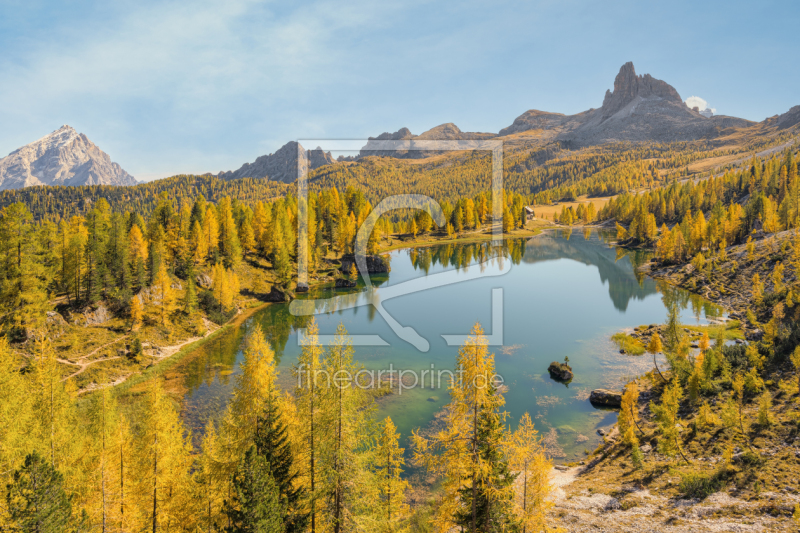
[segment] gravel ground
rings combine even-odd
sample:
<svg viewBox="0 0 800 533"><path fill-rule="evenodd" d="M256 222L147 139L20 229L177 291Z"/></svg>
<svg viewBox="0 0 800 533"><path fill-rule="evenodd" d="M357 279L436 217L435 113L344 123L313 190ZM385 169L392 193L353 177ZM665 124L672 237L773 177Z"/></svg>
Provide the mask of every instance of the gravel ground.
<svg viewBox="0 0 800 533"><path fill-rule="evenodd" d="M790 518L782 517L777 518L766 514L756 514L763 504L740 500L723 492L712 494L704 500L675 500L651 494L647 489L624 488L626 505L631 507L624 510L619 500L607 494L591 493L584 489L573 489L572 484L586 475L591 476L591 472L585 472L584 467L575 467L565 471L553 470L551 479L554 487L554 507L551 513L553 526L562 528L568 532L660 532L692 533L711 532L778 532L798 531L798 527ZM762 499L772 505L793 507L800 499L796 494L780 494L765 492ZM724 516L726 511L752 512L753 516L741 519Z"/></svg>

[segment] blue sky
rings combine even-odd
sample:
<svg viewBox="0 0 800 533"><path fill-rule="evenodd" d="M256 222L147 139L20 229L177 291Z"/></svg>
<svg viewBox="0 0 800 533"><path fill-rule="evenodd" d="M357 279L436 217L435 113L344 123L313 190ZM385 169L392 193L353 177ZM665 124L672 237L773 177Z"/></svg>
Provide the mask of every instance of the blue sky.
<svg viewBox="0 0 800 533"><path fill-rule="evenodd" d="M279 148L288 140L310 138L361 138L407 127L417 134L444 122L453 122L465 131L498 131L530 108L573 114L599 105L623 62L633 61L637 70L673 84L684 99L694 95L705 99L717 112L760 121L800 103L800 72L794 65L799 43L800 3L793 1L727 2L555 1L514 2L358 1L266 2L250 0L155 2L145 0L44 2L35 0L0 0L0 154L4 155L68 123L85 134L135 177L146 180L182 173L229 170Z"/></svg>

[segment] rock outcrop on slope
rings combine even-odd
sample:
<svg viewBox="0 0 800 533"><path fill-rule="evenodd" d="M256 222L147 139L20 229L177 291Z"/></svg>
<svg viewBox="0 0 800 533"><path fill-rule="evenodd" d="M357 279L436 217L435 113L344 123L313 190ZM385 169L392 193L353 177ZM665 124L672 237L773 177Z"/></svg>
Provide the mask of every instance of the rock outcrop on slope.
<svg viewBox="0 0 800 533"><path fill-rule="evenodd" d="M40 185L64 185L68 186L91 185L135 185L137 181L84 135L68 125L64 126L40 139L16 150L0 160L0 190L21 188Z"/></svg>
<svg viewBox="0 0 800 533"><path fill-rule="evenodd" d="M305 149L295 141L290 141L273 154L260 156L252 163L246 163L237 170L218 173L218 177L227 180L250 177L250 178L267 179L288 183L295 181L298 175L298 146L302 153L306 153ZM307 151L308 164L307 171L313 170L325 165L336 163L330 152L325 152L319 148Z"/></svg>
<svg viewBox="0 0 800 533"><path fill-rule="evenodd" d="M787 112L781 115L777 116L777 127L782 130L790 128L794 126L800 122L800 106L794 106Z"/></svg>
<svg viewBox="0 0 800 533"><path fill-rule="evenodd" d="M532 109L517 117L511 125L499 131L499 136L505 136L526 131L537 130L543 130L552 132L554 134L573 130L582 124L585 119L586 112L576 115L566 115L559 113L553 113Z"/></svg>
<svg viewBox="0 0 800 533"><path fill-rule="evenodd" d="M435 127L419 135L413 135L409 129L404 127L393 133L386 132L376 137L370 137L367 143L359 153L359 157L372 156L385 156L398 158L415 159L428 157L441 153L441 151L415 149L415 141L444 140L480 140L493 138L497 135L490 133L462 132L454 123L446 123ZM378 150L374 141L388 141L409 141L409 150Z"/></svg>

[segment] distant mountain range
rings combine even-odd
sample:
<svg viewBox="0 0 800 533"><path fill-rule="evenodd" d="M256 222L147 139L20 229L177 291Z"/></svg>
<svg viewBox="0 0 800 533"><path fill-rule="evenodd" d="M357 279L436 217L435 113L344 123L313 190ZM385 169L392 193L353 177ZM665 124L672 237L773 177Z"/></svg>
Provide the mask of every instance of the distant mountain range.
<svg viewBox="0 0 800 533"><path fill-rule="evenodd" d="M0 190L20 188L37 185L134 185L138 182L85 136L66 124L65 125L50 134L34 142L20 148L0 160Z"/></svg>
<svg viewBox="0 0 800 533"><path fill-rule="evenodd" d="M435 151L416 150L414 146L415 141L444 140L478 140L494 138L499 135L488 133L462 132L454 123L445 123L429 130L419 135L413 135L406 127L394 133L384 133L375 138L371 137L359 153L359 157L374 156L383 156L401 158L422 158L437 155ZM386 151L376 150L372 141L384 141L387 140L405 140L410 141L410 149L406 151Z"/></svg>
<svg viewBox="0 0 800 533"><path fill-rule="evenodd" d="M566 115L532 109L517 117L512 124L496 133L463 132L453 123L442 124L416 136L407 128L369 138L357 157L334 159L330 153L318 148L307 151L308 170L374 156L415 159L433 156L436 152L415 149L413 142L425 140L471 140L499 138L509 142L523 142L533 147L556 143L566 148L575 149L615 142L669 142L719 139L737 132L755 135L764 135L794 127L800 122L800 106L793 107L787 113L769 118L759 123L739 118L712 114L709 110L689 109L673 86L648 74L638 76L631 62L623 65L615 78L613 90L607 90L601 107L573 115ZM136 181L85 136L67 125L49 135L17 150L0 160L0 190L38 185L136 185ZM246 163L236 170L220 172L216 176L224 181L248 177L290 183L297 178L298 150L304 154L305 148L292 140L273 154L260 156L252 163ZM402 140L410 141L408 151L375 151L373 141Z"/></svg>
<svg viewBox="0 0 800 533"><path fill-rule="evenodd" d="M573 115L568 115L532 109L517 117L512 124L496 133L463 132L453 123L441 124L417 136L405 127L393 133L385 132L375 137L370 137L356 159L347 157L347 161L372 156L414 159L430 157L437 152L414 149L414 140L470 140L500 138L510 142L523 141L534 146L557 142L574 149L614 142L669 142L719 138L739 130L757 130L762 134L772 130L788 129L800 123L800 106L795 106L785 114L769 118L760 123L734 117L713 114L708 110L690 109L673 86L648 74L637 76L633 63L629 62L622 66L615 79L613 90L607 90L601 107ZM291 183L296 177L296 163L297 143L290 142L274 154L259 157L255 163L243 165L238 171L219 173L220 178L231 179L242 177L265 178ZM410 149L406 151L392 151L376 150L373 141L399 140L410 141ZM309 171L334 162L332 157L319 149L309 151Z"/></svg>

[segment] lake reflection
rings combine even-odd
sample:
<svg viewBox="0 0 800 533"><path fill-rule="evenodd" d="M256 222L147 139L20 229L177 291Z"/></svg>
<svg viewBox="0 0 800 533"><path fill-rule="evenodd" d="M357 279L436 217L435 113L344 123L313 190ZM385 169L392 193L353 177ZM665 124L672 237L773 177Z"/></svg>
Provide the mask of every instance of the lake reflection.
<svg viewBox="0 0 800 533"><path fill-rule="evenodd" d="M617 412L592 408L587 396L594 387L618 388L632 377L651 369L652 358L620 355L608 337L621 328L665 321L665 300L674 300L682 306L684 323L700 323L719 314L718 308L687 292L661 284L637 272L636 268L650 258L645 252L626 252L610 247L604 235L554 231L528 239L505 240L499 247L490 243L450 244L391 252L391 274L371 278L379 296L402 284L423 283L438 275L450 284L382 300L383 306L400 325L411 327L431 344L428 351L421 351L398 337L371 305L357 306L368 302L360 287L350 291L347 301L317 302L320 334L332 335L340 322L354 335L379 335L388 346L356 346L356 358L368 369L452 369L458 347L447 345L442 335L465 335L476 321L481 323L488 334L502 334L503 346L492 346L498 371L508 388L505 407L514 426L524 412L530 412L540 432L547 435L554 454L560 460L577 459L600 442L596 429L614 424ZM312 317L290 315L287 304L268 306L242 325L204 346L181 362L187 390L183 415L198 436L208 419L219 415L230 396L247 329L260 323L279 357L280 382L287 391L293 387L290 369L299 352L296 329L305 327ZM379 416L391 415L405 439L413 428L427 425L448 401L446 389L415 388L380 399ZM576 376L568 386L551 380L546 369L551 361L563 361L567 356ZM492 321L492 292L496 288L503 288L502 325ZM329 287L311 292L307 298L329 298L343 293Z"/></svg>

